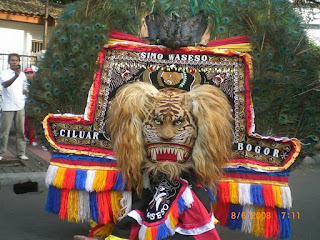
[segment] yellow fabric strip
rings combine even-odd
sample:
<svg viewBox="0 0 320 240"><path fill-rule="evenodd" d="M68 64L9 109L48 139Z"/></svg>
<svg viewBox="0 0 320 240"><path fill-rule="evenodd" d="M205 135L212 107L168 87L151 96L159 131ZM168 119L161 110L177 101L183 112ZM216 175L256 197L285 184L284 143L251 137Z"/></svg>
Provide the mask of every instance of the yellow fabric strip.
<svg viewBox="0 0 320 240"><path fill-rule="evenodd" d="M109 236L104 240L130 240L127 238L122 238L111 235Z"/></svg>
<svg viewBox="0 0 320 240"><path fill-rule="evenodd" d="M245 52L247 52L252 51L252 47L250 43L239 43L237 44L229 44L217 46L211 47L208 48L213 49L228 49L236 51ZM138 44L137 43L137 42L126 40L121 40L112 38L108 38L107 44L111 44L110 45L118 43L129 42ZM145 45L147 45L144 43L140 43Z"/></svg>
<svg viewBox="0 0 320 240"><path fill-rule="evenodd" d="M239 44L230 44L218 46L211 47L209 48L224 49L228 49L236 51L245 52L247 52L252 51L252 47L250 43L241 43Z"/></svg>
<svg viewBox="0 0 320 240"><path fill-rule="evenodd" d="M96 171L96 172L92 188L96 191L101 192L99 191L103 191L106 185L107 173L107 171L103 171L99 170L100 171Z"/></svg>
<svg viewBox="0 0 320 240"><path fill-rule="evenodd" d="M152 240L152 236L151 227L149 227L146 229L145 236L144 240Z"/></svg>
<svg viewBox="0 0 320 240"><path fill-rule="evenodd" d="M233 179L226 178L222 178L218 180L221 182L229 182L242 183L259 184L267 184L281 186L288 186L288 183L278 182L274 181L258 180L252 180L237 178L231 178Z"/></svg>
<svg viewBox="0 0 320 240"><path fill-rule="evenodd" d="M275 205L276 206L280 208L282 208L283 207L281 195L281 190L280 186L272 186L273 193L274 197Z"/></svg>
<svg viewBox="0 0 320 240"><path fill-rule="evenodd" d="M112 223L108 223L104 225L99 228L93 233L95 237L96 236L105 237L110 235L114 227L114 224Z"/></svg>
<svg viewBox="0 0 320 240"><path fill-rule="evenodd" d="M114 44L120 42L125 42L138 43L136 42L127 40L123 40L111 38L108 38L107 44ZM142 44L144 44L143 42Z"/></svg>
<svg viewBox="0 0 320 240"><path fill-rule="evenodd" d="M175 226L176 228L177 222L172 215L171 211L169 214L170 224L171 222L171 226L174 230Z"/></svg>
<svg viewBox="0 0 320 240"><path fill-rule="evenodd" d="M71 222L79 222L78 209L79 195L79 191L77 190L70 190L69 193L67 207L67 220Z"/></svg>
<svg viewBox="0 0 320 240"><path fill-rule="evenodd" d="M255 235L256 236L263 236L264 234L265 218L263 218L262 212L265 212L265 208L263 207L255 207L254 209L254 213L251 213L250 217L252 217L252 226L251 233Z"/></svg>
<svg viewBox="0 0 320 240"><path fill-rule="evenodd" d="M229 190L230 202L234 204L238 204L239 202L238 187L238 183L232 182L230 182L229 185Z"/></svg>
<svg viewBox="0 0 320 240"><path fill-rule="evenodd" d="M119 168L114 167L110 167L94 166L88 166L72 165L59 163L53 162L51 162L50 165L66 168L76 169L89 170L112 170L119 171Z"/></svg>
<svg viewBox="0 0 320 240"><path fill-rule="evenodd" d="M58 187L59 188L63 188L63 184L65 176L65 173L67 169L65 168L58 168L57 171L54 181L54 186Z"/></svg>
<svg viewBox="0 0 320 240"><path fill-rule="evenodd" d="M113 218L115 223L118 222L118 219L121 214L120 212L121 208L120 201L122 198L122 196L121 191L111 191L111 202Z"/></svg>

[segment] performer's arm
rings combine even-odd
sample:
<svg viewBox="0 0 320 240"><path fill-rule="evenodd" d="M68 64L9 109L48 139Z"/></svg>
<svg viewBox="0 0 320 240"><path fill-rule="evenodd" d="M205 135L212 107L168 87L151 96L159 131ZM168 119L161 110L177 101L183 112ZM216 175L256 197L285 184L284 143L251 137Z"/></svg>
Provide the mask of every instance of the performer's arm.
<svg viewBox="0 0 320 240"><path fill-rule="evenodd" d="M22 69L18 69L16 70L15 71L15 76L8 80L2 82L2 86L5 88L6 88L12 85L13 82L19 77L21 70Z"/></svg>

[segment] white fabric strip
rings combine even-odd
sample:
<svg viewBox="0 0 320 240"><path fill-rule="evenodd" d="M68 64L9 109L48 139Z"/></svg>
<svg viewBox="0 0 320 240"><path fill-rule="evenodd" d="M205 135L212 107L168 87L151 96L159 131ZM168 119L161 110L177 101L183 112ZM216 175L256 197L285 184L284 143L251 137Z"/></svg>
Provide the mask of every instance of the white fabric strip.
<svg viewBox="0 0 320 240"><path fill-rule="evenodd" d="M58 167L56 166L49 165L49 167L46 174L45 182L47 187L50 187L48 186L53 185L54 181L57 171Z"/></svg>
<svg viewBox="0 0 320 240"><path fill-rule="evenodd" d="M145 238L145 234L147 227L145 225L141 225L139 232L139 236L138 234L139 238L139 240L144 240Z"/></svg>
<svg viewBox="0 0 320 240"><path fill-rule="evenodd" d="M239 202L242 205L252 205L252 203L250 191L251 184L243 183L238 183Z"/></svg>
<svg viewBox="0 0 320 240"><path fill-rule="evenodd" d="M175 233L175 229L172 227L171 222L168 214L167 217L165 221L165 224L170 231L172 233L169 235L173 235Z"/></svg>
<svg viewBox="0 0 320 240"><path fill-rule="evenodd" d="M92 84L89 91L87 99L87 102L84 114L84 120L89 120L88 111L88 110L90 106L90 100L92 92L93 86L93 84Z"/></svg>
<svg viewBox="0 0 320 240"><path fill-rule="evenodd" d="M289 187L281 187L281 192L282 204L283 208L288 209L290 209L292 206L292 200L291 191Z"/></svg>
<svg viewBox="0 0 320 240"><path fill-rule="evenodd" d="M91 192L93 191L93 184L96 172L95 170L88 170L87 172L87 176L85 184L85 187L86 191Z"/></svg>
<svg viewBox="0 0 320 240"><path fill-rule="evenodd" d="M120 200L121 210L120 209L119 213L123 212L125 213L121 216L118 216L118 220L120 220L124 217L131 211L132 203L132 192L130 191L126 191L122 192L122 199Z"/></svg>
<svg viewBox="0 0 320 240"><path fill-rule="evenodd" d="M79 191L79 206L78 211L79 221L82 222L89 221L90 219L90 206L89 193L84 191Z"/></svg>
<svg viewBox="0 0 320 240"><path fill-rule="evenodd" d="M134 210L130 212L129 211L128 216L134 219L139 223L137 224L143 225L141 216L139 215L137 211Z"/></svg>
<svg viewBox="0 0 320 240"><path fill-rule="evenodd" d="M186 206L187 206L189 209L194 201L192 193L189 187L188 186L182 194L181 197L182 197L184 201Z"/></svg>
<svg viewBox="0 0 320 240"><path fill-rule="evenodd" d="M177 227L175 231L183 235L198 235L206 232L211 230L215 228L214 222L215 220L214 216L212 213L211 220L208 224L207 224L198 228L189 229L185 229L180 227Z"/></svg>
<svg viewBox="0 0 320 240"><path fill-rule="evenodd" d="M242 226L241 230L242 232L251 233L252 225L252 214L254 211L254 207L249 205L245 205L247 206L243 206L242 212L245 213L245 217L242 220Z"/></svg>

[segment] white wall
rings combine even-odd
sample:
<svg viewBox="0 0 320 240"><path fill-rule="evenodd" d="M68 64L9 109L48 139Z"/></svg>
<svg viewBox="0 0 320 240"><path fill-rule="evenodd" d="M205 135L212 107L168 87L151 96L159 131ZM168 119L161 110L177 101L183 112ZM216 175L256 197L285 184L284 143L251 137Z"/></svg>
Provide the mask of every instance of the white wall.
<svg viewBox="0 0 320 240"><path fill-rule="evenodd" d="M306 25L306 29L309 39L315 43L316 45L320 46L320 9L316 8L304 8L306 9L301 9L297 10L303 17L305 21Z"/></svg>
<svg viewBox="0 0 320 240"><path fill-rule="evenodd" d="M21 55L31 55L32 44L32 40L43 40L44 26L35 24L17 22L4 20L0 20L0 53L17 53ZM6 59L2 59L5 57L0 55L0 70L8 68ZM49 39L54 28L55 27L49 26L48 29L48 37ZM27 63L22 62L22 66L26 68Z"/></svg>
<svg viewBox="0 0 320 240"><path fill-rule="evenodd" d="M0 53L7 52L17 52L20 54L30 55L31 51L31 40L43 40L43 36L44 26L35 24L16 22L12 21L0 20ZM48 28L48 36L50 37L54 27L50 26Z"/></svg>

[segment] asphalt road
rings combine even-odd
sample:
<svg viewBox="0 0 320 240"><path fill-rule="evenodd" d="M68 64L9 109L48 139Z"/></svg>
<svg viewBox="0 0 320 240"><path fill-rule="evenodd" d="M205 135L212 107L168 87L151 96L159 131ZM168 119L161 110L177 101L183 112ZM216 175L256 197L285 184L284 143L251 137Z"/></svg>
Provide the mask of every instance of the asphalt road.
<svg viewBox="0 0 320 240"><path fill-rule="evenodd" d="M45 211L46 194L47 192L46 187L42 186L39 192L22 194L15 194L11 186L2 186L0 190L0 239L17 240L72 240L73 235L78 234L88 235L89 224L80 224L70 223L59 220L57 216L50 214ZM320 166L313 167L309 166L305 166L292 172L290 180L290 184L293 198L293 212L300 211L300 219L292 220L292 235L291 239L298 240L316 240L320 239L320 193L319 189L320 181ZM217 227L221 240L228 240L235 239L240 240L263 239L236 231L231 231L225 228Z"/></svg>

